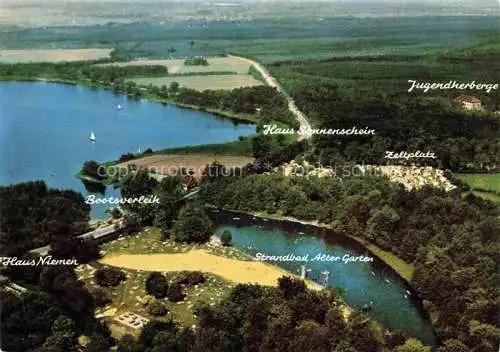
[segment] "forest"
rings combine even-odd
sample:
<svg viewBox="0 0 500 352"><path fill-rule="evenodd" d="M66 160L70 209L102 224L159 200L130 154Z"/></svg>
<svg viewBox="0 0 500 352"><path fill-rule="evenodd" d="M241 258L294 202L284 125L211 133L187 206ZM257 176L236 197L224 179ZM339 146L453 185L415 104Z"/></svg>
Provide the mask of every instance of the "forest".
<svg viewBox="0 0 500 352"><path fill-rule="evenodd" d="M23 254L28 250L44 246L48 244L60 235L73 236L80 234L88 228L90 206L86 204L82 195L72 190L49 189L43 181L35 181L0 187L0 228L1 232L0 241L0 253L4 256L15 256Z"/></svg>
<svg viewBox="0 0 500 352"><path fill-rule="evenodd" d="M368 128L376 130L374 136L338 136L318 135L313 138L313 153L309 155L310 160L326 165L341 165L346 162L363 164L386 164L385 151L429 151L435 153L437 159L415 159L407 162L464 172L498 172L500 149L497 138L500 133L500 120L497 112L500 108L500 91L468 90L466 94L477 96L485 109L477 111L466 111L453 100L463 92L455 90L416 91L408 93L410 86L408 80L417 78L422 82L440 82L454 80L461 82L495 83L499 72L498 33L492 32L491 37L470 45L416 54L369 55L338 57L322 60L274 62L270 66L270 70L294 99L298 107L303 111L315 128Z"/></svg>
<svg viewBox="0 0 500 352"><path fill-rule="evenodd" d="M407 339L400 333L386 334L359 312L353 310L348 318L344 318L341 295L334 289L319 291L308 290L302 280L280 277L277 288L242 284L236 286L220 304L213 306L202 304L196 307L197 329L193 329L171 319L163 320L154 319L145 325L137 338L128 334L117 340L112 337L108 327L93 317L94 306L101 304L102 293L88 291L76 277L73 268L50 267L42 269L32 276L32 293L22 297L0 290L1 301L2 333L1 348L13 351L70 352L79 350L79 336L86 335L86 352L104 352L116 345L119 352L148 352L263 351L298 351L325 352L335 348L347 352L374 352L378 351L415 352L429 352L430 348L413 339ZM153 272L145 283L151 292L161 286ZM166 293L169 299L176 300L172 287L178 287L181 294L181 285L171 284ZM115 269L101 269L96 272L96 276L110 275ZM101 278L101 285L114 284ZM445 352L452 350L439 350Z"/></svg>
<svg viewBox="0 0 500 352"><path fill-rule="evenodd" d="M221 177L213 182L204 184L200 198L207 203L216 207L251 213L260 211L307 220L316 220L333 228L336 232L363 238L413 264L415 270L411 281L430 316L439 337L444 344L464 346L458 351L488 352L498 346L500 334L497 312L499 308L497 294L499 276L496 267L500 251L498 207L471 194L462 200L459 190L449 193L429 187L409 192L399 185L382 178L370 176L340 179L287 177L276 174L252 174L245 177Z"/></svg>
<svg viewBox="0 0 500 352"><path fill-rule="evenodd" d="M500 146L497 141L500 130L500 119L492 113L483 112L467 113L447 98L431 97L410 97L372 96L364 94L347 94L335 85L327 84L319 84L292 93L298 106L302 108L305 114L321 128L366 128L375 129L375 135L359 136L336 136L334 141L329 135L316 135L313 139L314 153L310 160L326 165L340 165L346 162L362 164L386 164L385 151L430 152L436 154L436 159L427 159L409 160L407 164L415 163L432 166L457 172L464 171L492 172L498 170L500 163Z"/></svg>

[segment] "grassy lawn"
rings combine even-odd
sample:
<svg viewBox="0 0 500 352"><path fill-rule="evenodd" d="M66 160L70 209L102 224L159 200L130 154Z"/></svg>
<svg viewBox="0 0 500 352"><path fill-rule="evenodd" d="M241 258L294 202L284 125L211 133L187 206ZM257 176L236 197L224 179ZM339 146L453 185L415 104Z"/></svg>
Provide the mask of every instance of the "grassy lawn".
<svg viewBox="0 0 500 352"><path fill-rule="evenodd" d="M463 174L455 174L459 179L469 185L473 194L484 199L489 200L497 204L500 204L500 173L486 174L470 174L467 173ZM464 195L468 194L470 192L466 192Z"/></svg>
<svg viewBox="0 0 500 352"><path fill-rule="evenodd" d="M236 248L232 247L228 247L216 246L209 243L203 244L184 244L178 243L168 240L164 242L160 241L160 231L156 228L152 227L146 229L139 235L118 238L118 239L101 245L101 251L103 255L110 253L117 254L149 254L184 253L192 250L201 249L206 251L212 254L238 260L251 260L252 258Z"/></svg>
<svg viewBox="0 0 500 352"><path fill-rule="evenodd" d="M183 302L171 302L166 299L156 299L145 292L145 281L149 273L144 271L126 269L122 269L128 278L117 287L101 288L105 290L112 302L105 307L96 309L96 316L103 313L110 316L103 318L113 325L112 330L115 336L120 336L126 333L138 334L141 330L131 328L114 321L114 318L125 312L133 312L150 319L166 320L171 317L183 325L188 326L193 326L196 322L196 318L193 313L195 305L199 302L203 302L213 306L221 301L225 294L227 294L235 284L225 280L215 275L204 273L207 280L203 283L195 286L187 286L183 289L186 296ZM154 317L149 314L147 307L148 303L156 300L165 304L169 312L167 315L160 317ZM80 274L85 276L84 282L89 289L100 287L95 282L92 274L90 274L91 270L87 268ZM177 276L177 272L166 272L167 279L171 282Z"/></svg>
<svg viewBox="0 0 500 352"><path fill-rule="evenodd" d="M458 178L469 185L473 190L477 190L494 192L500 192L500 173L494 173L492 174L455 174Z"/></svg>
<svg viewBox="0 0 500 352"><path fill-rule="evenodd" d="M410 283L414 270L414 266L406 262L392 253L384 250L375 245L368 242L358 237L352 236L348 236L351 238L362 244L393 269L403 278Z"/></svg>

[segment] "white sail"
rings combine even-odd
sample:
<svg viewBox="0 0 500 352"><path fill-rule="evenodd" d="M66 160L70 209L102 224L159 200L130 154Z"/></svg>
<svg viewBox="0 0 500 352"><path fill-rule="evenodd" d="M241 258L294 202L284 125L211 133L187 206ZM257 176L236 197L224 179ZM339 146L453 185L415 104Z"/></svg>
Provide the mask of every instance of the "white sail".
<svg viewBox="0 0 500 352"><path fill-rule="evenodd" d="M121 110L123 108L122 105L118 105L117 108L119 110Z"/></svg>
<svg viewBox="0 0 500 352"><path fill-rule="evenodd" d="M89 138L91 141L95 141L96 137L95 139L95 135L94 132L91 132Z"/></svg>

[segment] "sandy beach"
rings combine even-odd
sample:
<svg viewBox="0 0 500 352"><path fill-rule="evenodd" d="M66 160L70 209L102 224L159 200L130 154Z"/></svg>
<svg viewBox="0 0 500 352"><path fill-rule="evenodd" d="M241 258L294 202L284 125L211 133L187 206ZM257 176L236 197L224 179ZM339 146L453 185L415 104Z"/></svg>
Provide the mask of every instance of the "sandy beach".
<svg viewBox="0 0 500 352"><path fill-rule="evenodd" d="M108 255L99 261L102 263L113 266L137 270L150 271L197 271L208 272L222 277L225 279L238 283L259 284L267 286L276 286L278 278L291 274L275 266L255 261L245 261L237 260L210 254L203 250L192 250L185 253L153 254L130 254Z"/></svg>

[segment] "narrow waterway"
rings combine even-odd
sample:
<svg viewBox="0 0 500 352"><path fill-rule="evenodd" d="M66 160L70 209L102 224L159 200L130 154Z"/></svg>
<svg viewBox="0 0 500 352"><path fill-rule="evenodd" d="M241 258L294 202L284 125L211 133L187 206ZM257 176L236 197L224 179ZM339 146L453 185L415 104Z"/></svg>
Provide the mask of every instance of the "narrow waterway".
<svg viewBox="0 0 500 352"><path fill-rule="evenodd" d="M370 254L362 245L345 236L337 234L330 230L293 222L268 220L234 213L213 211L212 215L217 225L216 233L220 236L225 229L231 232L234 245L252 256L265 255L283 256L290 254L303 257L308 255L308 261L274 261L273 263L293 273L300 274L301 265L306 265L308 278L327 286L341 288L347 304L358 309L373 302L369 314L375 319L391 331L400 331L416 337L428 345L434 345L435 337L432 327L421 306L421 302L408 284L383 262ZM374 257L373 262L353 262L345 263L344 259L350 256L359 256ZM319 254L340 258L336 261L312 260Z"/></svg>

